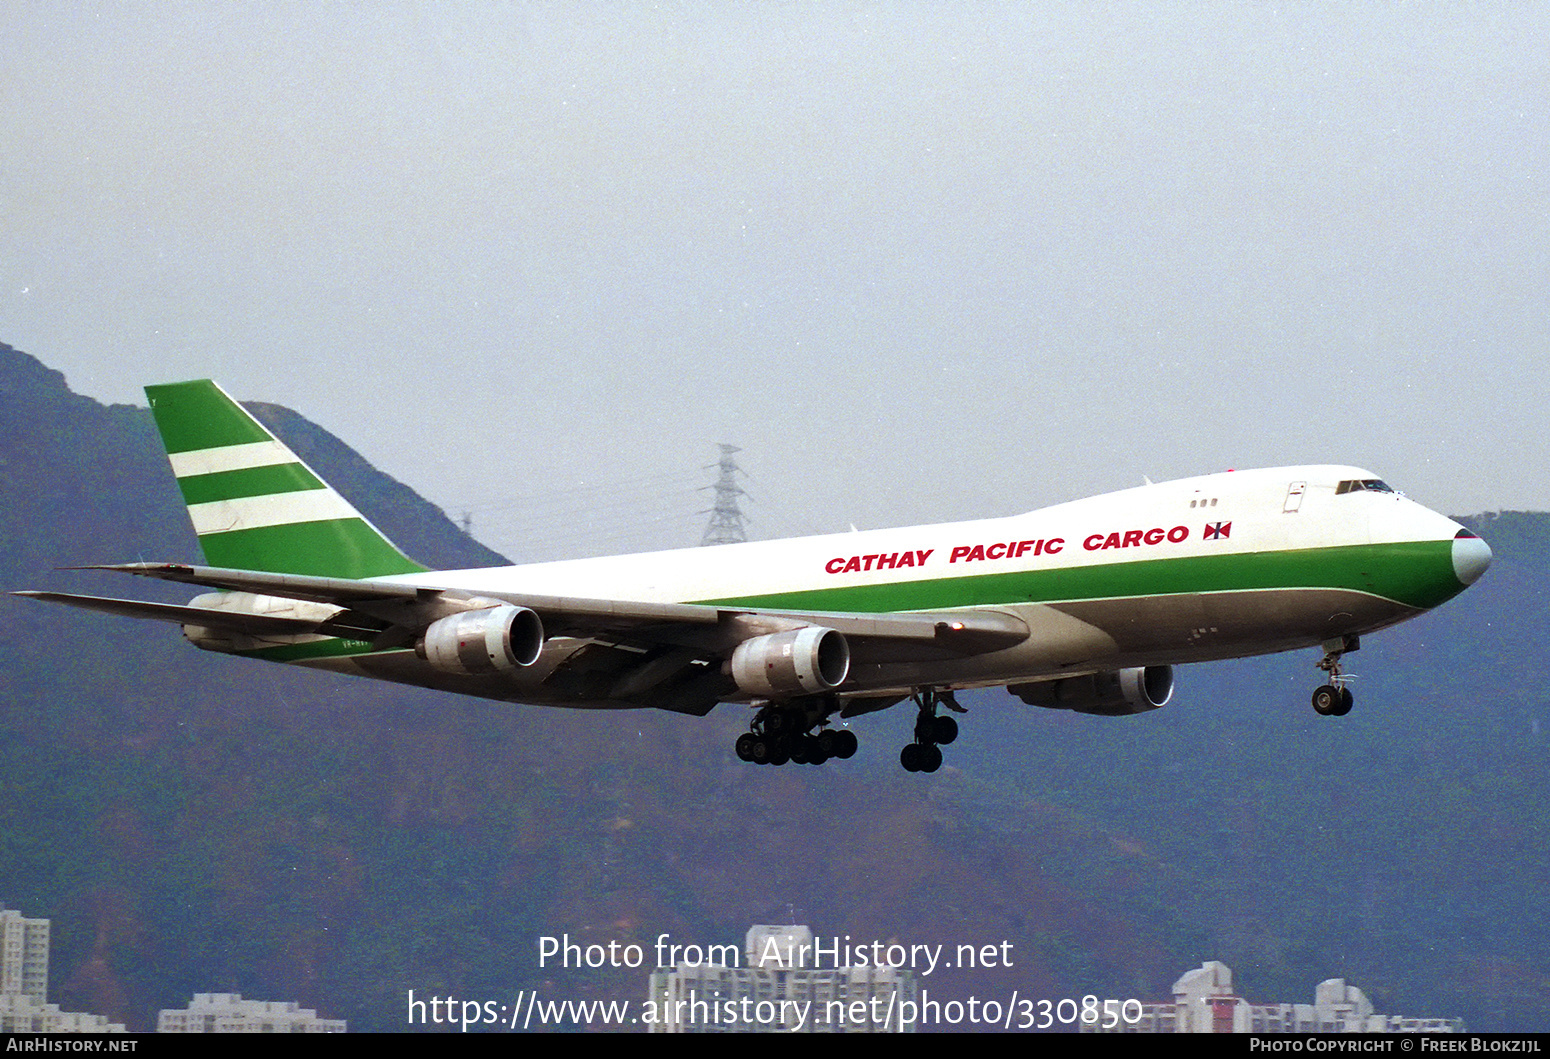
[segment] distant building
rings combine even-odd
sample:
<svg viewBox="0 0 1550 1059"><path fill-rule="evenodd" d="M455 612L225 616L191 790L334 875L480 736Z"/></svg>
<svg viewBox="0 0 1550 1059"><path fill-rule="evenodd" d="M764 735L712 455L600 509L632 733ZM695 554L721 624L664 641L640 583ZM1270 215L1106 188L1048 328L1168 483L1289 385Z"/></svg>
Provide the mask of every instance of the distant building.
<svg viewBox="0 0 1550 1059"><path fill-rule="evenodd" d="M97 1034L118 1034L126 1032L125 1025L111 1022L106 1016L61 1011L57 1004L46 1003L28 994L8 994L0 994L0 1033Z"/></svg>
<svg viewBox="0 0 1550 1059"><path fill-rule="evenodd" d="M19 912L0 907L0 1033L125 1033L125 1026L98 1015L61 1011L58 1005L46 1002L50 945L50 921L46 919L28 919Z"/></svg>
<svg viewBox="0 0 1550 1059"><path fill-rule="evenodd" d="M1233 993L1232 972L1225 964L1211 960L1174 982L1172 1003L1132 1003L1110 1027L1101 1023L1081 1023L1081 1032L1150 1033L1461 1033L1465 1031L1461 1019L1419 1018L1377 1014L1363 991L1341 979L1329 979L1316 986L1314 1003L1255 1005Z"/></svg>
<svg viewBox="0 0 1550 1059"><path fill-rule="evenodd" d="M31 996L41 1004L46 998L50 937L50 921L45 919L28 919L19 912L0 907L0 994Z"/></svg>
<svg viewBox="0 0 1550 1059"><path fill-rule="evenodd" d="M914 1009L917 991L912 971L868 964L822 968L824 948L816 945L810 927L799 925L754 925L746 934L743 967L709 963L683 963L659 969L651 975L648 1002L656 1016L650 1031L660 1033L835 1032L905 1032L915 1028L903 1022L904 1008Z"/></svg>
<svg viewBox="0 0 1550 1059"><path fill-rule="evenodd" d="M244 1000L239 993L196 993L188 1009L164 1009L159 1013L157 1033L341 1033L347 1031L346 1020L320 1019L314 1010L300 1008L293 1002L279 1002Z"/></svg>

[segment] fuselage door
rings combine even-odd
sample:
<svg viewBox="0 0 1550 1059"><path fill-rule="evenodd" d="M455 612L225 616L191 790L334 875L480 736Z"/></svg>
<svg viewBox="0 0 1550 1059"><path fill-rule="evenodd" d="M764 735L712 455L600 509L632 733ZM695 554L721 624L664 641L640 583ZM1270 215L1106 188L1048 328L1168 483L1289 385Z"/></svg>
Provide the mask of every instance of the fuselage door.
<svg viewBox="0 0 1550 1059"><path fill-rule="evenodd" d="M1296 513L1300 508L1306 488L1306 481L1298 481L1290 484L1283 508L1283 513Z"/></svg>

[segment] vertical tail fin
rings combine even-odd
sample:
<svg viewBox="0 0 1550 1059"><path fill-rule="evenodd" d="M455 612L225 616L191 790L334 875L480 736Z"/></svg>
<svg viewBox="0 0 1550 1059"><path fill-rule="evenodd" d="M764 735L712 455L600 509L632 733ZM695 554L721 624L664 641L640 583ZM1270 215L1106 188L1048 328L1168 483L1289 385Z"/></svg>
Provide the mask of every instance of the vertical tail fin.
<svg viewBox="0 0 1550 1059"><path fill-rule="evenodd" d="M340 577L357 579L426 570L400 552L385 536L214 382L202 380L144 388L206 561L213 566L271 572Z"/></svg>

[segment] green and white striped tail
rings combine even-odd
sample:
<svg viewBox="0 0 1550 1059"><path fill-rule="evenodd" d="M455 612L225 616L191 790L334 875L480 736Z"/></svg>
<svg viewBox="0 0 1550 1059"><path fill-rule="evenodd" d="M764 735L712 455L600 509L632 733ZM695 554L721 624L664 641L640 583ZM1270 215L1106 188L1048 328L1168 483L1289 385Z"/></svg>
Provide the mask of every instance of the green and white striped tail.
<svg viewBox="0 0 1550 1059"><path fill-rule="evenodd" d="M144 388L206 561L212 566L280 573L292 573L357 579L426 570L400 552L387 538L214 382L202 380Z"/></svg>

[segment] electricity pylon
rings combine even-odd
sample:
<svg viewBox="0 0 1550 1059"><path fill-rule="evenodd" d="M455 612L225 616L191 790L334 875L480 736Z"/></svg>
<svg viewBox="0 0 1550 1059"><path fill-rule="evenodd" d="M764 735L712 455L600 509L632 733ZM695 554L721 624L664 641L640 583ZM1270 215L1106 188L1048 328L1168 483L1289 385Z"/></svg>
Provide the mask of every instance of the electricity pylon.
<svg viewBox="0 0 1550 1059"><path fill-rule="evenodd" d="M745 542L747 537L743 522L744 517L738 505L738 497L748 495L737 483L737 475L742 473L733 459L733 454L741 450L738 446L720 444L721 455L718 465L709 465L704 469L719 469L719 477L713 485L700 488L714 490L715 500L713 507L702 513L712 515L701 541L702 546Z"/></svg>

